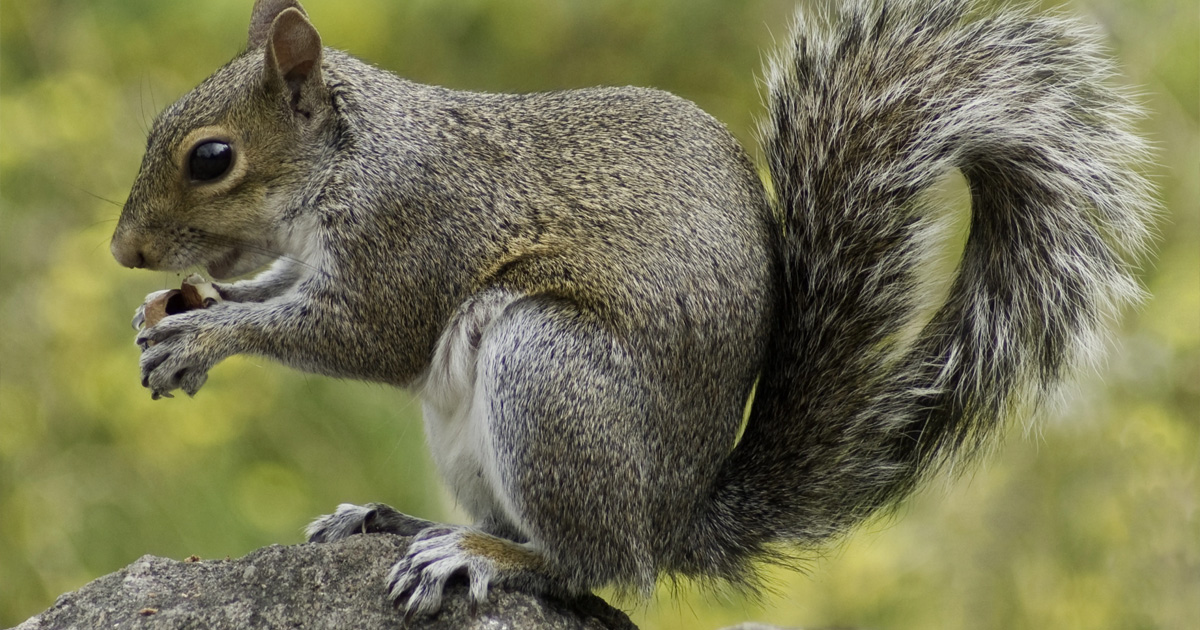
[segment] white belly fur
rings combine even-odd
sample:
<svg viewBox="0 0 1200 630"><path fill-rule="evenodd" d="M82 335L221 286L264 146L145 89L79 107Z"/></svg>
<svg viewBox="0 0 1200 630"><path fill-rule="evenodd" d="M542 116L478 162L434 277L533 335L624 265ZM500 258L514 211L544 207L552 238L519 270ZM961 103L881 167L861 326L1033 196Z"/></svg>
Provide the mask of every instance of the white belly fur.
<svg viewBox="0 0 1200 630"><path fill-rule="evenodd" d="M427 437L436 466L461 506L478 520L496 516L515 523L503 490L490 432L490 406L484 395L486 374L480 374L477 369L480 343L496 317L519 296L501 292L493 292L473 299L460 309L440 338L430 367L419 388Z"/></svg>

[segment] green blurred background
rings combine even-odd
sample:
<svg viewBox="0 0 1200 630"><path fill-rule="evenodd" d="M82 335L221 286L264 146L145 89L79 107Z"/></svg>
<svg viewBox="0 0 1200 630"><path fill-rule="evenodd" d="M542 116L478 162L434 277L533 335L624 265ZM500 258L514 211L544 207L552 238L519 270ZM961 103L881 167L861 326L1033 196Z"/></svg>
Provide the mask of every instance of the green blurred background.
<svg viewBox="0 0 1200 630"><path fill-rule="evenodd" d="M263 360L235 357L219 365L198 397L156 401L140 385L129 317L146 292L179 284L179 275L122 270L108 255L108 238L138 165L150 120L163 108L243 47L251 0L212 0L202 3L149 0L5 0L0 6L0 565L0 626L12 625L51 605L56 596L145 555L236 557L265 544L301 542L304 523L341 502L385 501L426 517L455 518L453 506L430 470L416 401L401 391L299 374ZM1065 6L1104 28L1131 84L1138 86L1152 114L1142 125L1160 151L1154 173L1165 209L1156 261L1143 269L1152 300L1126 318L1108 361L1064 401L1063 412L1026 431L1014 426L1002 449L974 474L924 490L892 518L876 521L810 562L808 575L772 571L773 592L755 602L670 585L651 601L623 603L645 628L714 628L749 619L792 625L892 628L1194 628L1200 617L1200 153L1198 146L1198 10L1195 2L1098 0ZM305 5L325 40L411 79L474 90L527 91L605 84L657 86L685 96L722 120L750 147L760 106L757 77L764 52L785 35L793 0L360 1L309 0Z"/></svg>

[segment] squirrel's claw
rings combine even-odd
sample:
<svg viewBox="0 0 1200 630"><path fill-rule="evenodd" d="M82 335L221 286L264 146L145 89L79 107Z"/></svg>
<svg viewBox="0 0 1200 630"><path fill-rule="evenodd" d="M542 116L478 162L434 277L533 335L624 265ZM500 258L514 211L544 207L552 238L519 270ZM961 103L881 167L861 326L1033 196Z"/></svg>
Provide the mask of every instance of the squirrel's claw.
<svg viewBox="0 0 1200 630"><path fill-rule="evenodd" d="M166 293L170 292L170 289L152 292L146 296L142 304L138 306L131 321L132 328L136 331L141 331L146 323L145 311L148 304ZM141 346L141 342L139 338L138 344Z"/></svg>
<svg viewBox="0 0 1200 630"><path fill-rule="evenodd" d="M339 505L333 514L324 515L313 521L305 530L307 542L314 543L336 542L357 534L368 532L367 525L374 511L371 506L365 506L346 503Z"/></svg>
<svg viewBox="0 0 1200 630"><path fill-rule="evenodd" d="M471 541L481 537L493 540L497 543L516 545L510 541L502 541L468 527L454 526L435 526L422 531L412 543L404 557L393 568L388 577L389 594L393 601L404 606L406 622L416 617L435 614L441 607L443 593L447 582L451 577L464 574L469 582L469 599L472 606L485 602L489 588L499 572L496 562L491 558L474 550Z"/></svg>
<svg viewBox="0 0 1200 630"><path fill-rule="evenodd" d="M142 386L151 390L153 399L170 398L173 390L179 389L193 397L206 381L208 371L220 357L212 348L200 342L200 324L186 313L161 322L138 333L136 344L143 349L140 364Z"/></svg>
<svg viewBox="0 0 1200 630"><path fill-rule="evenodd" d="M403 607L406 624L417 617L432 615L440 610L445 586L452 577L463 576L469 580L469 604L473 607L486 601L489 587L503 578L509 578L531 569L533 562L521 564L520 559L534 554L513 541L497 538L471 527L436 524L404 514L385 504L372 503L366 505L340 504L334 513L320 517L308 526L306 533L309 542L319 543L339 541L357 534L382 532L415 537L402 559L393 566L387 581L389 597L399 606ZM486 549L502 553L509 562L503 565L512 573L503 572L497 560L480 551Z"/></svg>
<svg viewBox="0 0 1200 630"><path fill-rule="evenodd" d="M312 522L305 530L308 542L316 543L333 542L347 538L353 535L371 533L387 533L405 536L413 536L435 525L431 522L404 514L385 504L373 503L361 506L347 503L339 505L333 514L321 516Z"/></svg>

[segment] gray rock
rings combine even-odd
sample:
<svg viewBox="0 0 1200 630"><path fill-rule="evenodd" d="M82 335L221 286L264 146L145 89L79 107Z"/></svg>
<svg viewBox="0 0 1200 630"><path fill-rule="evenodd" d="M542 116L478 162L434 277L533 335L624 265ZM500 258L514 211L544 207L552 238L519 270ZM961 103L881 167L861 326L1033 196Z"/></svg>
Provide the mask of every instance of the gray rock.
<svg viewBox="0 0 1200 630"><path fill-rule="evenodd" d="M130 629L343 629L367 630L402 627L402 615L385 597L384 580L391 565L402 554L408 538L373 534L352 537L338 543L264 547L236 560L177 561L146 555L125 568L60 597L51 608L19 625L16 630L87 629L111 628ZM442 611L433 617L413 621L411 629L461 628L497 630L506 628L601 629L636 629L627 616L593 595L569 601L533 596L497 587L490 590L488 602L472 612L466 601L465 583L448 586Z"/></svg>

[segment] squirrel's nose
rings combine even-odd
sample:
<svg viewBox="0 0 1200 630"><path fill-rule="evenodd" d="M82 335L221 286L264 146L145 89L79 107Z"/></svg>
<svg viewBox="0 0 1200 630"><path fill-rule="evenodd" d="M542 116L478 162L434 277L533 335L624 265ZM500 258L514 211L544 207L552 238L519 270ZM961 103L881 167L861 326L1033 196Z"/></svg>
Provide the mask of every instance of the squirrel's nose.
<svg viewBox="0 0 1200 630"><path fill-rule="evenodd" d="M144 253L138 245L115 235L110 246L110 250L119 264L129 268L144 268L146 265L146 259Z"/></svg>

